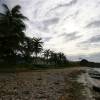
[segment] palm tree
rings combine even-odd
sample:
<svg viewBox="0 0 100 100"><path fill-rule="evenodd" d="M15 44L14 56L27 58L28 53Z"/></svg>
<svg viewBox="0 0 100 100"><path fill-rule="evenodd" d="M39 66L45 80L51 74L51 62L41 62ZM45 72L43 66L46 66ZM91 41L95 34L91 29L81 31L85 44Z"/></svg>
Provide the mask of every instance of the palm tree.
<svg viewBox="0 0 100 100"><path fill-rule="evenodd" d="M67 60L65 55L63 55L65 54L60 52L58 53L57 54L57 59L58 63L60 63L61 64L66 62Z"/></svg>
<svg viewBox="0 0 100 100"><path fill-rule="evenodd" d="M18 5L14 7L10 10L7 5L3 4L4 9L4 13L0 13L0 32L2 35L3 37L5 35L9 37L9 36L13 35L11 36L15 36L19 37L17 36L21 37L24 36L23 30L25 29L25 25L23 21L23 20L27 19L24 15L23 17L23 13L22 15L20 11L21 7Z"/></svg>
<svg viewBox="0 0 100 100"><path fill-rule="evenodd" d="M44 51L44 55L45 59L48 59L50 55L51 52L50 49L48 49Z"/></svg>
<svg viewBox="0 0 100 100"><path fill-rule="evenodd" d="M57 53L53 52L55 51L50 51L50 61L51 63L55 63L56 65L57 61Z"/></svg>
<svg viewBox="0 0 100 100"><path fill-rule="evenodd" d="M8 57L12 55L16 55L17 51L18 53L18 47L19 49L20 45L24 40L25 35L23 31L24 31L25 27L26 28L23 20L27 19L24 15L23 17L23 13L22 15L20 11L21 7L18 5L17 5L10 10L6 4L3 4L4 12L2 13L0 13L0 54L4 56Z"/></svg>
<svg viewBox="0 0 100 100"><path fill-rule="evenodd" d="M28 37L25 37L24 42L21 47L21 51L20 49L22 55L24 58L26 62L30 61L31 57L32 59L33 49L33 42L32 38Z"/></svg>
<svg viewBox="0 0 100 100"><path fill-rule="evenodd" d="M60 52L58 53L51 51L50 57L50 61L54 64L66 64L68 61L65 55L63 55L65 54Z"/></svg>
<svg viewBox="0 0 100 100"><path fill-rule="evenodd" d="M34 36L33 41L33 51L35 55L36 59L38 55L43 49L43 43L41 38L35 38Z"/></svg>
<svg viewBox="0 0 100 100"><path fill-rule="evenodd" d="M50 49L48 49L43 52L44 54L44 58L46 62L47 60L47 64L50 57L51 52Z"/></svg>

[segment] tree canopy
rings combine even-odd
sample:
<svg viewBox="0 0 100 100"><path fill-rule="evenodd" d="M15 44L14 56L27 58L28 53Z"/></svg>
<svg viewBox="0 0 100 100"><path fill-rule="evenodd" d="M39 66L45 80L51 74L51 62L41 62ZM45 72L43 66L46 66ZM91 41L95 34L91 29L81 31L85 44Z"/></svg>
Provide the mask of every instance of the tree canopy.
<svg viewBox="0 0 100 100"><path fill-rule="evenodd" d="M27 20L28 18L24 16L21 12L21 6L19 5L14 6L12 9L8 9L10 8L5 4L1 5L3 6L4 12L0 12L0 64L1 62L8 63L15 63L13 64L22 63L31 63L35 64L42 63L42 64L46 62L48 63L46 64L63 64L67 62L66 56L62 53L61 52L57 53L49 49L47 50L43 50L43 46L44 42L43 43L42 38L31 37L27 37L25 34L26 25L25 24L24 20ZM44 56L41 56L42 55Z"/></svg>

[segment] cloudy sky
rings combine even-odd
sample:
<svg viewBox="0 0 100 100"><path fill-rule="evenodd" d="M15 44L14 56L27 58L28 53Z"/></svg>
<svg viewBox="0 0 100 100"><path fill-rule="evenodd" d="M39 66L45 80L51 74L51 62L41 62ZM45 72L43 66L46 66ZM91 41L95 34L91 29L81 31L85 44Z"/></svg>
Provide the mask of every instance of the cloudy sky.
<svg viewBox="0 0 100 100"><path fill-rule="evenodd" d="M11 8L15 5L18 4L22 6L22 13L29 18L29 21L26 22L27 26L26 34L29 36L34 37L32 36L42 37L44 42L45 42L44 47L46 49L52 48L50 49L58 52L60 51L65 53L69 59L76 60L81 58L85 58L92 61L100 62L100 0L0 0L0 4L5 3ZM0 8L2 12L1 5L0 7Z"/></svg>

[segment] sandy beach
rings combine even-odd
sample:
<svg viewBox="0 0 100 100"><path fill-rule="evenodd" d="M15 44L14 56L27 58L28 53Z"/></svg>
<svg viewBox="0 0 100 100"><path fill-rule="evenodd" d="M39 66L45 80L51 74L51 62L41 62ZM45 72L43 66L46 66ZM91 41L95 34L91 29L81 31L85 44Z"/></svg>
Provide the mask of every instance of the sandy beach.
<svg viewBox="0 0 100 100"><path fill-rule="evenodd" d="M86 86L83 84L77 81L77 77L79 77L79 75L83 73L85 68L68 68L64 69L52 69L41 71L41 70L25 72L9 73L0 73L0 100L93 100L87 93Z"/></svg>

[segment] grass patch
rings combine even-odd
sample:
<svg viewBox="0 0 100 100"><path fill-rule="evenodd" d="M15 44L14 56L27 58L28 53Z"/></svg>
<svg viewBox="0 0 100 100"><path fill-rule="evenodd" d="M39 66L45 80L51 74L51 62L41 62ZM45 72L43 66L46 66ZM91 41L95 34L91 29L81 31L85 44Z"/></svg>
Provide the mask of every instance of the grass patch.
<svg viewBox="0 0 100 100"><path fill-rule="evenodd" d="M58 64L60 65L52 64L30 64L26 63L20 64L6 64L8 63L4 64L0 64L0 72L10 72L23 71L36 70L41 70L54 69L61 69L59 68L63 69L61 68L67 68L79 66L78 64L73 62L74 63L70 62L72 63L64 64Z"/></svg>

